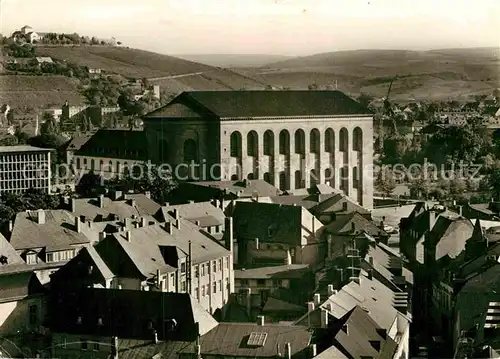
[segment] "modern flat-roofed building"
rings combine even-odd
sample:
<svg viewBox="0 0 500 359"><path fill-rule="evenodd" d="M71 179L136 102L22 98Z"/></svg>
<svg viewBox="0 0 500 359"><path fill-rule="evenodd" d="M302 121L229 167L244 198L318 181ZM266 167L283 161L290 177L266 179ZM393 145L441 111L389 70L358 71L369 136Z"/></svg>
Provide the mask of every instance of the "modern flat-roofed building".
<svg viewBox="0 0 500 359"><path fill-rule="evenodd" d="M29 189L40 189L50 193L51 185L51 149L40 148L23 145L18 146L0 146L0 192L6 192L21 193Z"/></svg>

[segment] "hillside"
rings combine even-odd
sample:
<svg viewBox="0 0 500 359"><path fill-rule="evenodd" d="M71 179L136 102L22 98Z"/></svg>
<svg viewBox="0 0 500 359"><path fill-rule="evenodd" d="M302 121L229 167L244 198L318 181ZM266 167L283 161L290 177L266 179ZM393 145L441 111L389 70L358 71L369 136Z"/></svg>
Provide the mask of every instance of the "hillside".
<svg viewBox="0 0 500 359"><path fill-rule="evenodd" d="M292 57L281 55L255 54L192 54L190 55L174 55L177 57L183 59L208 65L227 68L236 68L259 67L272 63L289 59Z"/></svg>
<svg viewBox="0 0 500 359"><path fill-rule="evenodd" d="M13 108L19 108L23 109L30 108L40 108L52 106L61 106L66 100L75 105L84 104L84 98L79 94L78 87L78 81L71 78L60 76L42 76L6 75L0 77L0 103L4 104L8 104Z"/></svg>
<svg viewBox="0 0 500 359"><path fill-rule="evenodd" d="M261 81L274 85L305 88L314 82L320 85L334 85L336 80L340 90L355 93L363 92L375 96L385 96L391 79L396 75L400 78L394 83L392 95L393 99L406 100L411 98L422 99L445 100L449 98L462 99L475 94L486 93L499 86L500 78L500 54L498 48L479 48L475 49L451 49L427 51L385 50L364 50L335 52L295 58L270 64L260 68L245 72Z"/></svg>

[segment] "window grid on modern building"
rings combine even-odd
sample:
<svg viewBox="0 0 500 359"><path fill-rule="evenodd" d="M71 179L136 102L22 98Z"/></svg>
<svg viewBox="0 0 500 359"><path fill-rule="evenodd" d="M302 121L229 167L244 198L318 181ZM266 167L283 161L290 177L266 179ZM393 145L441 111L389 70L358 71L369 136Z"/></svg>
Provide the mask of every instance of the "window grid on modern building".
<svg viewBox="0 0 500 359"><path fill-rule="evenodd" d="M0 192L7 192L20 193L32 188L40 189L49 192L51 184L50 178L51 176L50 167L50 151L40 150L33 150L24 148L15 151L15 145L10 149L0 146Z"/></svg>

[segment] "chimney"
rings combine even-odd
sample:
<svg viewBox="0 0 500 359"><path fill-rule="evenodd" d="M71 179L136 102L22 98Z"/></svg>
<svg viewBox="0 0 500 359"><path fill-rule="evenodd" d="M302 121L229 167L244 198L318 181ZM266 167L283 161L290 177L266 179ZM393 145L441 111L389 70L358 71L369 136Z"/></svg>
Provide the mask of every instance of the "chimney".
<svg viewBox="0 0 500 359"><path fill-rule="evenodd" d="M259 315L257 318L257 325L262 326L264 326L265 321L265 317L263 315Z"/></svg>
<svg viewBox="0 0 500 359"><path fill-rule="evenodd" d="M286 265L292 265L292 258L290 250L288 248L287 252L287 256L285 262Z"/></svg>
<svg viewBox="0 0 500 359"><path fill-rule="evenodd" d="M76 212L76 203L75 199L71 198L69 200L69 208L72 213Z"/></svg>
<svg viewBox="0 0 500 359"><path fill-rule="evenodd" d="M111 358L114 359L118 359L118 337L114 336L116 337L112 337L111 346Z"/></svg>
<svg viewBox="0 0 500 359"><path fill-rule="evenodd" d="M175 225L179 231L181 229L180 226L181 228L181 223L180 219L176 219L176 221Z"/></svg>
<svg viewBox="0 0 500 359"><path fill-rule="evenodd" d="M373 267L373 257L372 256L368 256L368 261L369 265Z"/></svg>
<svg viewBox="0 0 500 359"><path fill-rule="evenodd" d="M196 220L195 222L196 226L198 226L199 227L201 223L199 220Z"/></svg>
<svg viewBox="0 0 500 359"><path fill-rule="evenodd" d="M308 313L310 313L314 311L315 309L315 303L313 302L308 302Z"/></svg>
<svg viewBox="0 0 500 359"><path fill-rule="evenodd" d="M179 211L177 209L173 209L173 216L175 220L176 218L176 221L179 217Z"/></svg>
<svg viewBox="0 0 500 359"><path fill-rule="evenodd" d="M82 229L82 222L81 222L79 217L77 215L75 218L75 229L77 233L81 233Z"/></svg>
<svg viewBox="0 0 500 359"><path fill-rule="evenodd" d="M151 194L150 191L145 191L144 194L147 198L151 198Z"/></svg>
<svg viewBox="0 0 500 359"><path fill-rule="evenodd" d="M225 219L225 230L228 234L226 236L225 242L226 249L233 253L233 243L234 239L233 228L233 217L229 217Z"/></svg>
<svg viewBox="0 0 500 359"><path fill-rule="evenodd" d="M128 242L131 242L131 231L129 230L128 229L125 233L126 239Z"/></svg>
<svg viewBox="0 0 500 359"><path fill-rule="evenodd" d="M316 344L311 344L310 349L311 347L311 358L313 358L317 356L317 348Z"/></svg>
<svg viewBox="0 0 500 359"><path fill-rule="evenodd" d="M328 311L322 309L321 312L321 327L322 329L326 329L328 326Z"/></svg>
<svg viewBox="0 0 500 359"><path fill-rule="evenodd" d="M166 222L165 225L165 229L167 233L172 234L172 223L170 222Z"/></svg>
<svg viewBox="0 0 500 359"><path fill-rule="evenodd" d="M104 196L102 193L98 198L98 204L99 208L103 208L104 206Z"/></svg>
<svg viewBox="0 0 500 359"><path fill-rule="evenodd" d="M259 247L259 238L255 238L255 249L257 249L258 251Z"/></svg>
<svg viewBox="0 0 500 359"><path fill-rule="evenodd" d="M124 223L125 229L130 229L132 223L132 219L128 217L125 217L124 219Z"/></svg>
<svg viewBox="0 0 500 359"><path fill-rule="evenodd" d="M8 225L9 227L8 226L9 233L12 233L13 229L13 222L14 221L10 220Z"/></svg>
<svg viewBox="0 0 500 359"><path fill-rule="evenodd" d="M462 215L462 211L463 207L462 206L458 206L458 212L461 217Z"/></svg>
<svg viewBox="0 0 500 359"><path fill-rule="evenodd" d="M161 273L159 269L156 272L156 286L161 290L163 289L160 286Z"/></svg>
<svg viewBox="0 0 500 359"><path fill-rule="evenodd" d="M99 241L101 241L106 238L107 233L105 232L99 232Z"/></svg>
<svg viewBox="0 0 500 359"><path fill-rule="evenodd" d="M315 293L314 296L314 302L315 306L319 306L321 301L321 298L320 293Z"/></svg>
<svg viewBox="0 0 500 359"><path fill-rule="evenodd" d="M247 314L250 318L251 312L251 298L251 290L250 288L246 288L245 295L245 301Z"/></svg>
<svg viewBox="0 0 500 359"><path fill-rule="evenodd" d="M141 227L146 227L147 225L147 221L146 217L142 217L141 220Z"/></svg>
<svg viewBox="0 0 500 359"><path fill-rule="evenodd" d="M43 209L39 209L37 212L37 223L40 224L45 224L45 211Z"/></svg>
<svg viewBox="0 0 500 359"><path fill-rule="evenodd" d="M285 349L286 349L285 359L291 359L292 356L291 351L291 345L290 343L286 343Z"/></svg>
<svg viewBox="0 0 500 359"><path fill-rule="evenodd" d="M336 290L335 292L333 284L329 284L327 288L327 292L329 297L335 294L336 294Z"/></svg>
<svg viewBox="0 0 500 359"><path fill-rule="evenodd" d="M130 199L129 202L130 206L134 207L136 206L136 202L135 199Z"/></svg>

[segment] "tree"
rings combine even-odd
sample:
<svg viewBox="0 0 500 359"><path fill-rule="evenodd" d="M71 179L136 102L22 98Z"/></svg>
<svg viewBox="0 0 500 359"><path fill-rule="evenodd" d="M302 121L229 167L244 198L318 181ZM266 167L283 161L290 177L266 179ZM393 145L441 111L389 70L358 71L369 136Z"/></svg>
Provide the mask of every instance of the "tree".
<svg viewBox="0 0 500 359"><path fill-rule="evenodd" d="M0 146L14 146L18 144L19 143L18 138L14 135L8 135L0 139Z"/></svg>
<svg viewBox="0 0 500 359"><path fill-rule="evenodd" d="M152 199L158 203L163 204L167 202L170 193L177 185L170 172L149 163L134 166L133 172L124 171L126 172L124 174L115 176L113 179L106 181L104 185L106 189L110 190L133 191L137 193L150 192Z"/></svg>
<svg viewBox="0 0 500 359"><path fill-rule="evenodd" d="M87 198L96 197L101 194L105 194L104 182L103 178L99 175L91 171L91 172L84 174L80 179L75 187L76 193L83 197Z"/></svg>
<svg viewBox="0 0 500 359"><path fill-rule="evenodd" d="M500 200L500 169L496 168L494 168L486 178L486 181L487 189L489 189L496 200Z"/></svg>
<svg viewBox="0 0 500 359"><path fill-rule="evenodd" d="M375 188L380 192L386 197L390 196L396 187L396 183L394 174L392 170L386 167L382 167L378 174L376 179L374 183Z"/></svg>
<svg viewBox="0 0 500 359"><path fill-rule="evenodd" d="M54 118L50 113L45 113L42 118L43 122L41 126L40 131L41 135L55 135L60 133L59 126L55 119Z"/></svg>
<svg viewBox="0 0 500 359"><path fill-rule="evenodd" d="M419 198L427 199L428 196L430 192L430 187L431 187L429 179L425 178L424 179L423 175L412 180L409 187L410 191L410 195L415 198Z"/></svg>

